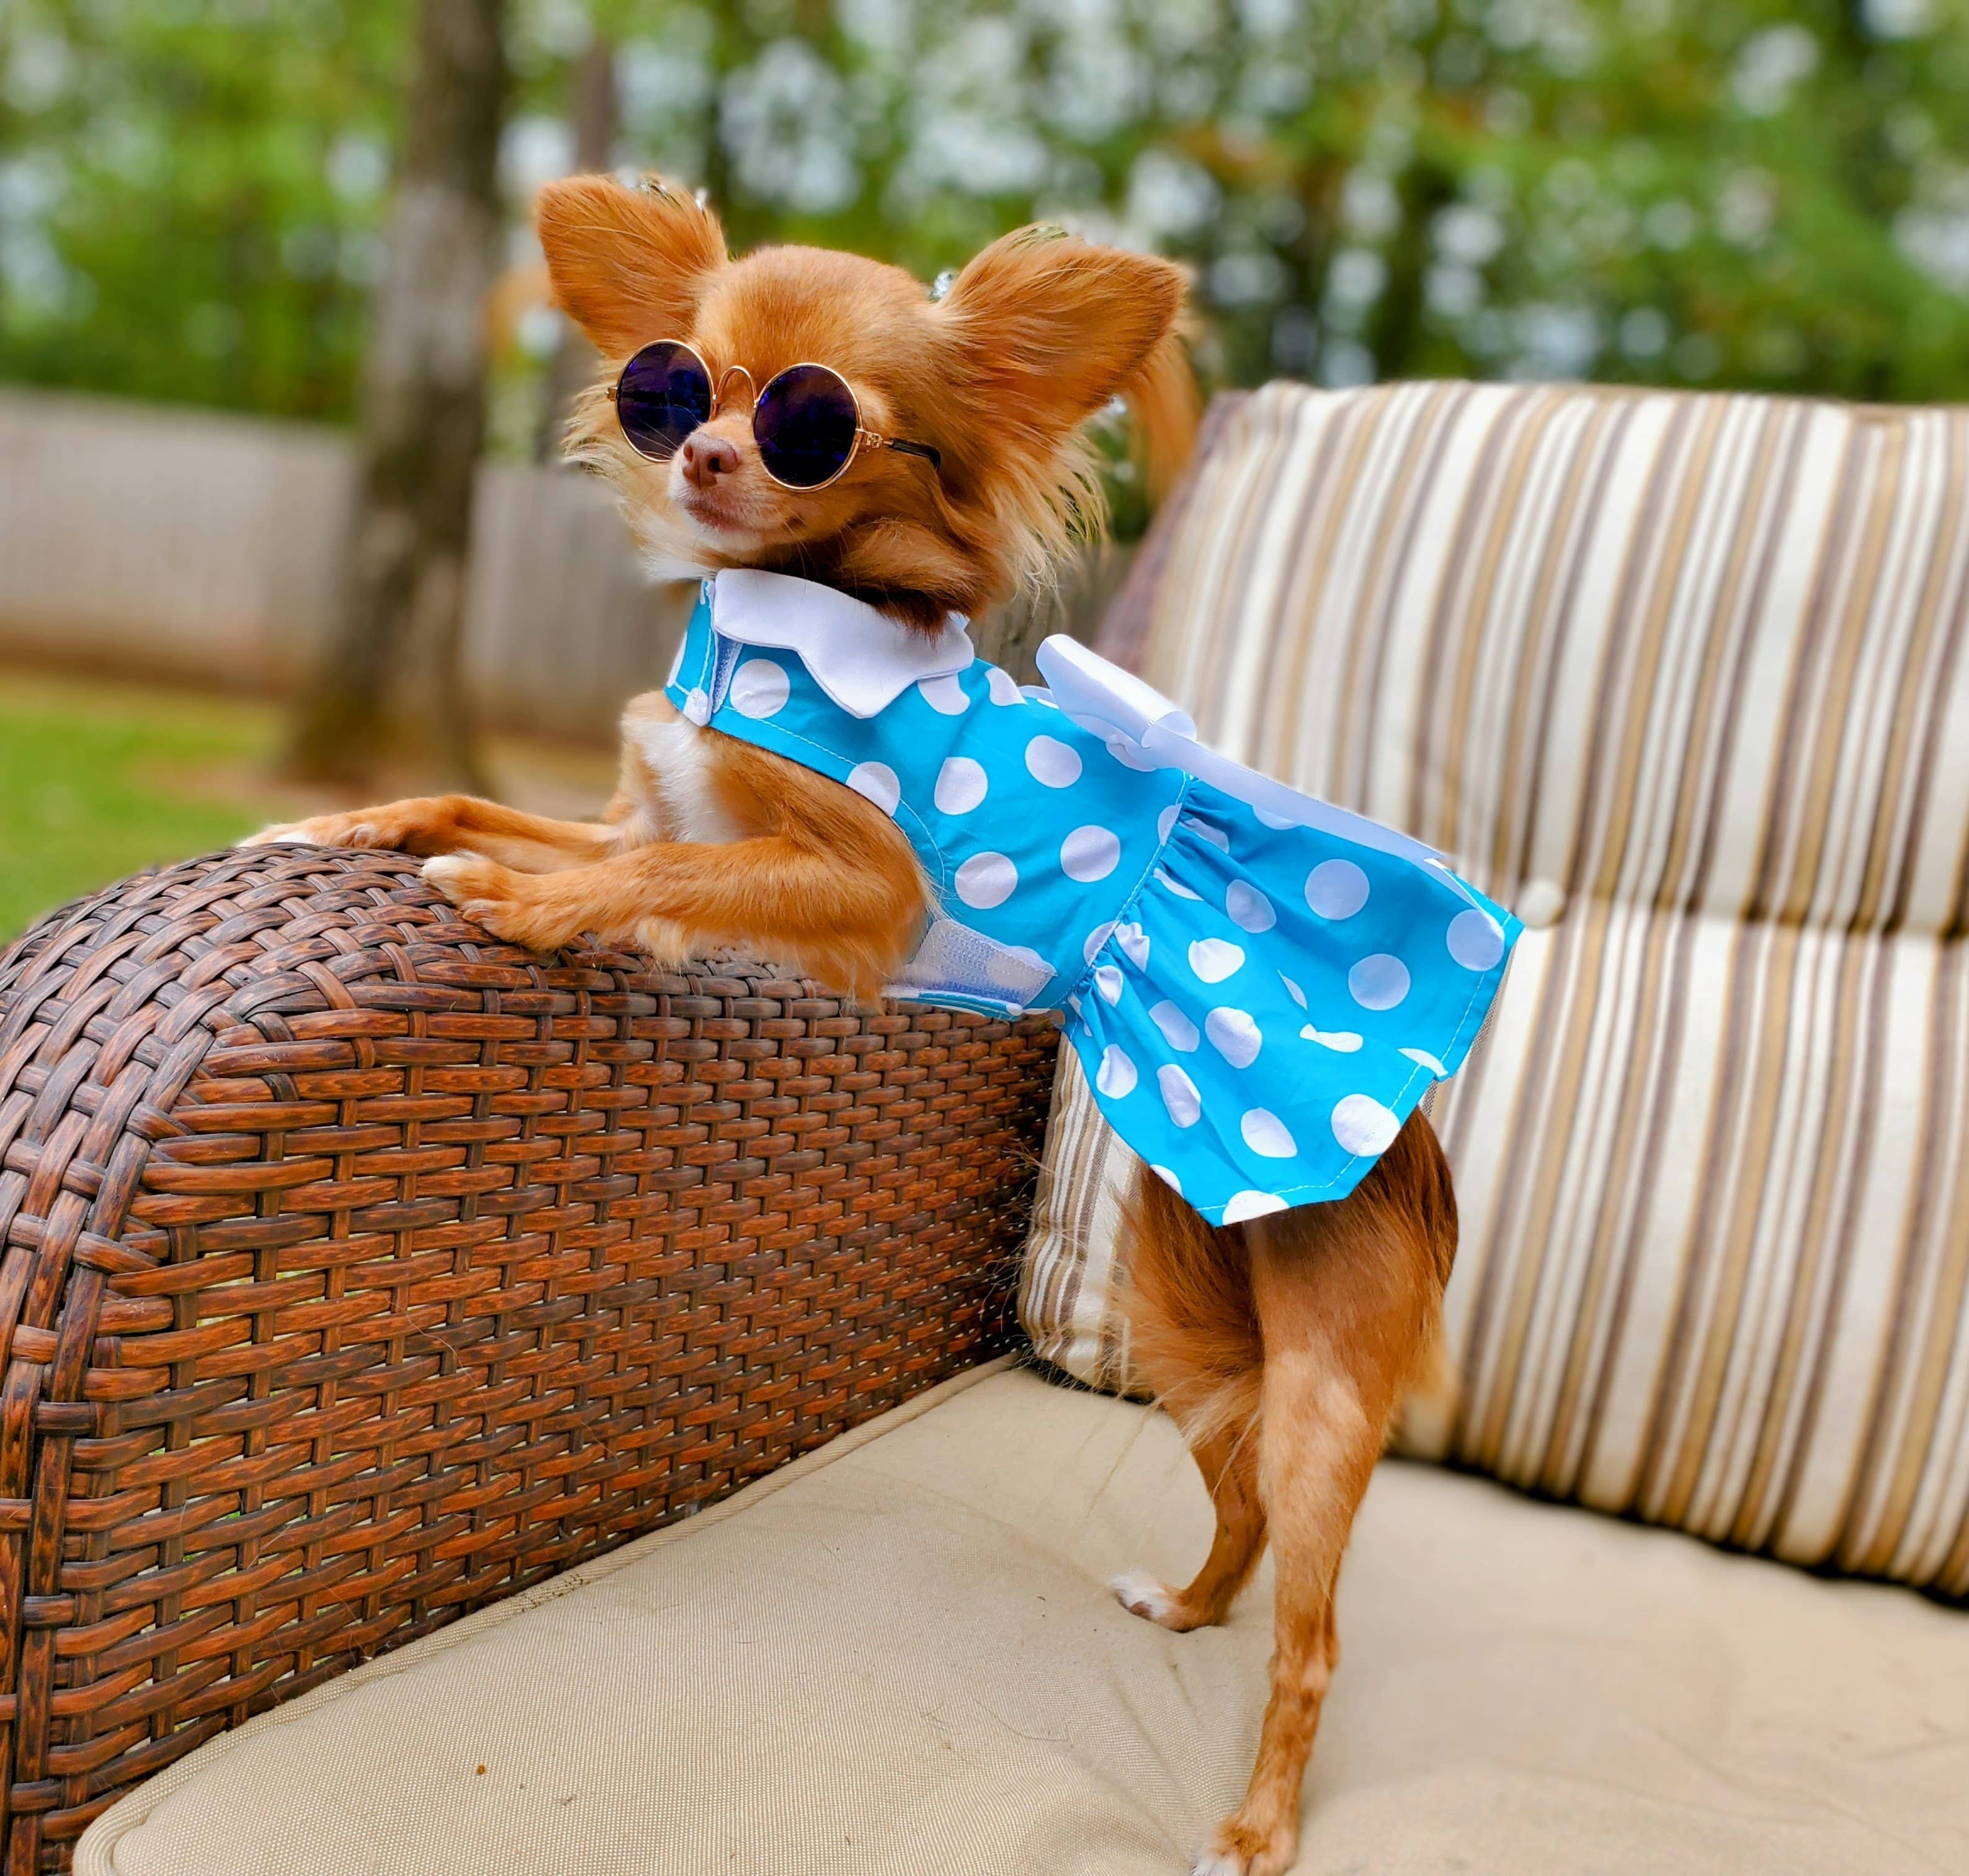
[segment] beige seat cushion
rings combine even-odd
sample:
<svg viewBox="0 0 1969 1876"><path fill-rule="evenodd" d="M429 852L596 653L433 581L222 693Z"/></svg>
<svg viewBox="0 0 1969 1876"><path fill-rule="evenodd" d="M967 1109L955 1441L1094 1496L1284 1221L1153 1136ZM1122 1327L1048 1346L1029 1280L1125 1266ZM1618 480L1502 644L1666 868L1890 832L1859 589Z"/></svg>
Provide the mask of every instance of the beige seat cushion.
<svg viewBox="0 0 1969 1876"><path fill-rule="evenodd" d="M1224 423L1173 538L1140 657L1144 671L1233 757L1437 844L1527 924L1487 1035L1433 1111L1456 1173L1464 1233L1446 1316L1465 1389L1444 1443L1449 1457L1529 1488L1782 1556L1969 1595L1969 409L1867 410L1789 399L1427 382L1335 394L1273 385ZM1111 1296L1113 1181L1126 1170L1071 1066L1062 1068L1021 1304L1035 1346L1085 1379L1111 1384L1124 1371Z"/></svg>
<svg viewBox="0 0 1969 1876"><path fill-rule="evenodd" d="M95 1876L649 1876L730 1871L748 1876L1169 1876L1240 1790L1256 1736L1269 1638L1269 1576L1254 1586L1227 1628L1177 1638L1124 1613L1102 1582L1130 1563L1178 1573L1202 1554L1208 1505L1167 1420L1125 1403L988 1370L929 1395L704 1514L349 1675L209 1745L105 1813L82 1841L77 1868ZM1672 1534L1531 1501L1476 1478L1390 1461L1369 1492L1341 1589L1344 1660L1309 1781L1303 1876L1350 1871L1731 1876L1959 1871L1969 1852L1969 1621L1903 1589L1822 1581Z"/></svg>

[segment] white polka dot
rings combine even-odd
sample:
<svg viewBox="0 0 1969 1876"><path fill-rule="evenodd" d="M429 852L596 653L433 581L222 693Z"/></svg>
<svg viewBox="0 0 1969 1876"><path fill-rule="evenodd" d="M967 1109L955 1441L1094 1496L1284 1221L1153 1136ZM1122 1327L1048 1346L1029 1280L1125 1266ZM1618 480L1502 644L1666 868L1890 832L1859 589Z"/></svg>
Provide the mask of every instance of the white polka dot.
<svg viewBox="0 0 1969 1876"><path fill-rule="evenodd" d="M1233 881L1227 892L1226 911L1233 921L1246 931L1257 935L1271 929L1276 923L1276 914L1270 901L1263 894L1243 881Z"/></svg>
<svg viewBox="0 0 1969 1876"><path fill-rule="evenodd" d="M1104 744L1111 758L1121 765L1137 772L1153 772L1157 765L1143 753L1140 745L1130 738L1117 732L1107 736Z"/></svg>
<svg viewBox="0 0 1969 1876"><path fill-rule="evenodd" d="M1084 960L1091 965L1095 956L1106 943L1116 929L1115 921L1110 920L1096 927L1088 933L1083 946Z"/></svg>
<svg viewBox="0 0 1969 1876"><path fill-rule="evenodd" d="M1163 810L1158 816L1157 829L1159 840L1164 842L1167 841L1179 816L1179 808L1173 803Z"/></svg>
<svg viewBox="0 0 1969 1876"><path fill-rule="evenodd" d="M1236 944L1213 937L1193 941L1188 948L1188 960L1192 972L1204 982L1215 984L1228 978L1241 969L1245 959L1245 953Z"/></svg>
<svg viewBox="0 0 1969 1876"><path fill-rule="evenodd" d="M1319 917L1330 920L1345 919L1359 911L1369 897L1369 883L1365 872L1354 862L1344 859L1330 859L1315 867L1309 875L1305 891L1309 907Z"/></svg>
<svg viewBox="0 0 1969 1876"><path fill-rule="evenodd" d="M1458 965L1472 971L1484 972L1494 966L1504 953L1503 931L1494 920L1481 910L1472 907L1461 913L1451 920L1447 933L1447 945L1451 956Z"/></svg>
<svg viewBox="0 0 1969 1876"><path fill-rule="evenodd" d="M1023 757L1027 771L1043 785L1056 789L1066 787L1078 781L1083 772L1081 756L1069 745L1050 736L1043 735L1033 737L1027 745Z"/></svg>
<svg viewBox="0 0 1969 1876"><path fill-rule="evenodd" d="M1116 966L1108 965L1098 967L1093 973L1093 980L1097 990L1111 1006L1117 1005L1124 993L1124 981L1122 972Z"/></svg>
<svg viewBox="0 0 1969 1876"><path fill-rule="evenodd" d="M1365 1094L1355 1093L1344 1096L1332 1109L1332 1128L1337 1142L1351 1156L1375 1156L1386 1151L1400 1131L1400 1122L1390 1109Z"/></svg>
<svg viewBox="0 0 1969 1876"><path fill-rule="evenodd" d="M790 684L787 672L778 663L764 658L751 658L739 664L732 675L727 698L733 708L747 718L763 719L773 716L787 702Z"/></svg>
<svg viewBox="0 0 1969 1876"><path fill-rule="evenodd" d="M925 701L941 714L954 716L965 713L970 700L958 678L953 675L945 675L918 681L917 689Z"/></svg>
<svg viewBox="0 0 1969 1876"><path fill-rule="evenodd" d="M1358 961L1348 972L1348 988L1355 1001L1367 1010L1381 1011L1396 1007L1407 995L1410 983L1409 972L1400 959L1387 953L1374 953Z"/></svg>
<svg viewBox="0 0 1969 1876"><path fill-rule="evenodd" d="M1160 1092L1173 1124L1184 1129L1195 1124L1200 1117L1202 1110L1200 1096L1195 1084L1182 1069L1169 1064L1156 1070Z"/></svg>
<svg viewBox="0 0 1969 1876"><path fill-rule="evenodd" d="M1120 1099L1130 1094L1137 1086L1138 1072L1132 1059L1118 1046L1111 1044L1105 1049L1096 1078L1095 1086L1101 1093L1111 1099Z"/></svg>
<svg viewBox="0 0 1969 1876"><path fill-rule="evenodd" d="M1200 902L1201 895L1176 880L1160 867L1153 869L1153 876L1156 882L1176 896L1188 901Z"/></svg>
<svg viewBox="0 0 1969 1876"><path fill-rule="evenodd" d="M1282 830L1302 824L1292 817L1280 816L1264 808L1254 806L1253 814L1261 824L1270 829Z"/></svg>
<svg viewBox="0 0 1969 1876"><path fill-rule="evenodd" d="M1286 1201L1274 1194L1249 1189L1234 1193L1224 1205L1221 1222L1228 1225L1288 1209Z"/></svg>
<svg viewBox="0 0 1969 1876"><path fill-rule="evenodd" d="M845 777L846 785L880 807L884 813L893 815L900 799L900 781L894 771L884 764L869 761L858 764Z"/></svg>
<svg viewBox="0 0 1969 1876"><path fill-rule="evenodd" d="M1314 1042L1336 1052L1348 1053L1357 1052L1363 1047L1363 1037L1357 1032L1322 1031L1314 1025L1309 1024L1302 1027L1299 1033L1302 1039Z"/></svg>
<svg viewBox="0 0 1969 1876"><path fill-rule="evenodd" d="M987 670L987 682L990 700L993 704L1003 706L1016 706L1023 702L1023 695L1017 684L1008 673L996 667L991 667Z"/></svg>
<svg viewBox="0 0 1969 1876"><path fill-rule="evenodd" d="M1432 1076L1439 1079L1447 1078L1450 1072L1436 1056L1426 1051L1416 1049L1404 1047L1399 1051L1402 1055L1429 1071Z"/></svg>
<svg viewBox="0 0 1969 1876"><path fill-rule="evenodd" d="M710 699L702 688L693 688L688 695L682 712L689 722L701 726L708 722L711 712Z"/></svg>
<svg viewBox="0 0 1969 1876"><path fill-rule="evenodd" d="M1257 1024L1248 1012L1231 1007L1218 1007L1208 1011L1204 1024L1205 1034L1212 1045L1232 1066L1241 1069L1249 1066L1260 1053L1263 1037Z"/></svg>
<svg viewBox="0 0 1969 1876"><path fill-rule="evenodd" d="M1200 1034L1193 1022L1172 1001L1165 999L1152 1006L1148 1013L1170 1047L1181 1053L1193 1052L1199 1046Z"/></svg>
<svg viewBox="0 0 1969 1876"><path fill-rule="evenodd" d="M1150 940L1139 923L1124 922L1116 925L1114 935L1125 955L1137 969L1146 969L1150 954Z"/></svg>
<svg viewBox="0 0 1969 1876"><path fill-rule="evenodd" d="M1180 1196L1182 1193L1182 1186L1178 1176L1172 1169L1157 1164L1150 1164L1149 1170Z"/></svg>
<svg viewBox="0 0 1969 1876"><path fill-rule="evenodd" d="M978 909L991 909L1004 902L1019 884L1017 870L1010 859L1001 853L988 852L972 855L958 868L953 881L958 895L966 904Z"/></svg>
<svg viewBox="0 0 1969 1876"><path fill-rule="evenodd" d="M1195 816L1185 816L1180 824L1187 830L1227 853L1230 851L1231 843L1228 835L1209 826Z"/></svg>
<svg viewBox="0 0 1969 1876"><path fill-rule="evenodd" d="M955 755L946 760L939 771L933 794L934 805L940 812L953 816L968 813L986 797L989 782L983 765L972 758Z"/></svg>
<svg viewBox="0 0 1969 1876"><path fill-rule="evenodd" d="M1068 878L1085 884L1097 881L1111 875L1118 863L1121 851L1119 838L1107 828L1088 824L1075 829L1067 836L1060 849L1060 866Z"/></svg>
<svg viewBox="0 0 1969 1876"><path fill-rule="evenodd" d="M1296 1142L1283 1123L1269 1111L1260 1107L1247 1110L1241 1118L1240 1130L1245 1143L1253 1152L1271 1159L1293 1157L1297 1151Z"/></svg>
<svg viewBox="0 0 1969 1876"><path fill-rule="evenodd" d="M1281 972L1278 973L1281 982L1293 1001L1302 1009L1307 1007L1306 998L1303 992L1294 980Z"/></svg>

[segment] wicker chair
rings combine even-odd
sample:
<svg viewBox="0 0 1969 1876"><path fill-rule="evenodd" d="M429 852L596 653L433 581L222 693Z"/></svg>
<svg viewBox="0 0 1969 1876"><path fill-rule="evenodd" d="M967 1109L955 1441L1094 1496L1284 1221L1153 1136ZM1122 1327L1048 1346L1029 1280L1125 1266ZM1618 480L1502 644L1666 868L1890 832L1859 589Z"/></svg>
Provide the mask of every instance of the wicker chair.
<svg viewBox="0 0 1969 1876"><path fill-rule="evenodd" d="M660 975L623 954L570 951L544 963L463 924L401 856L274 848L234 852L137 877L45 920L0 959L0 1643L7 1872L63 1869L80 1829L118 1794L211 1736L358 1662L700 1506L1009 1343L1010 1280L1046 1111L1053 1031L905 1005L870 1011L739 962Z"/></svg>
<svg viewBox="0 0 1969 1876"><path fill-rule="evenodd" d="M868 1009L737 959L663 974L626 953L568 951L546 962L464 923L401 855L274 847L239 850L139 875L48 917L0 956L0 1806L7 1876L68 1868L75 1839L116 1797L212 1736L367 1658L693 1511L1014 1343L1016 1277L1051 1092L1057 1031L907 1003ZM1103 651L1132 662L1192 486L1165 501L1099 627ZM1029 667L1037 621L1024 612L998 622L987 654L1016 672ZM1225 395L1206 414L1200 456L1242 399Z"/></svg>

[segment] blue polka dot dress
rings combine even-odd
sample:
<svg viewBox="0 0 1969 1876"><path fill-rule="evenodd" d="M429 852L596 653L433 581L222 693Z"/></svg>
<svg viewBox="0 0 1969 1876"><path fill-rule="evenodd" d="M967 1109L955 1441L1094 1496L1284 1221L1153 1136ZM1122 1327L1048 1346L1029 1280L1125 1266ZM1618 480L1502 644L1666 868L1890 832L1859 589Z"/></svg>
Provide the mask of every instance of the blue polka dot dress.
<svg viewBox="0 0 1969 1876"><path fill-rule="evenodd" d="M1212 1223L1346 1196L1391 1141L1430 1083L1458 1068L1495 996L1520 926L1418 842L1257 775L1196 742L1189 721L1147 685L1065 638L1049 639L1039 656L1048 690L1027 690L976 657L959 622L931 639L832 589L774 573L734 570L706 583L666 693L686 717L815 768L861 793L897 820L924 868L936 909L895 995L997 1013L1058 1010L1103 1112L1125 1143Z"/></svg>

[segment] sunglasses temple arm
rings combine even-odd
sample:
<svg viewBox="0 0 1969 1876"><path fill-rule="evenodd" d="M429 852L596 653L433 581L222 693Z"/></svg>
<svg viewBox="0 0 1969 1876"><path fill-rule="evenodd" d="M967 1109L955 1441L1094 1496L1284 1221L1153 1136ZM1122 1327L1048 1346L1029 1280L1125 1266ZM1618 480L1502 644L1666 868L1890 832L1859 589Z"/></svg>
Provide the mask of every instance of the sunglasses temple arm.
<svg viewBox="0 0 1969 1876"><path fill-rule="evenodd" d="M885 446L892 450L918 457L929 463L933 468L941 470L941 453L934 446L900 439L885 439Z"/></svg>

